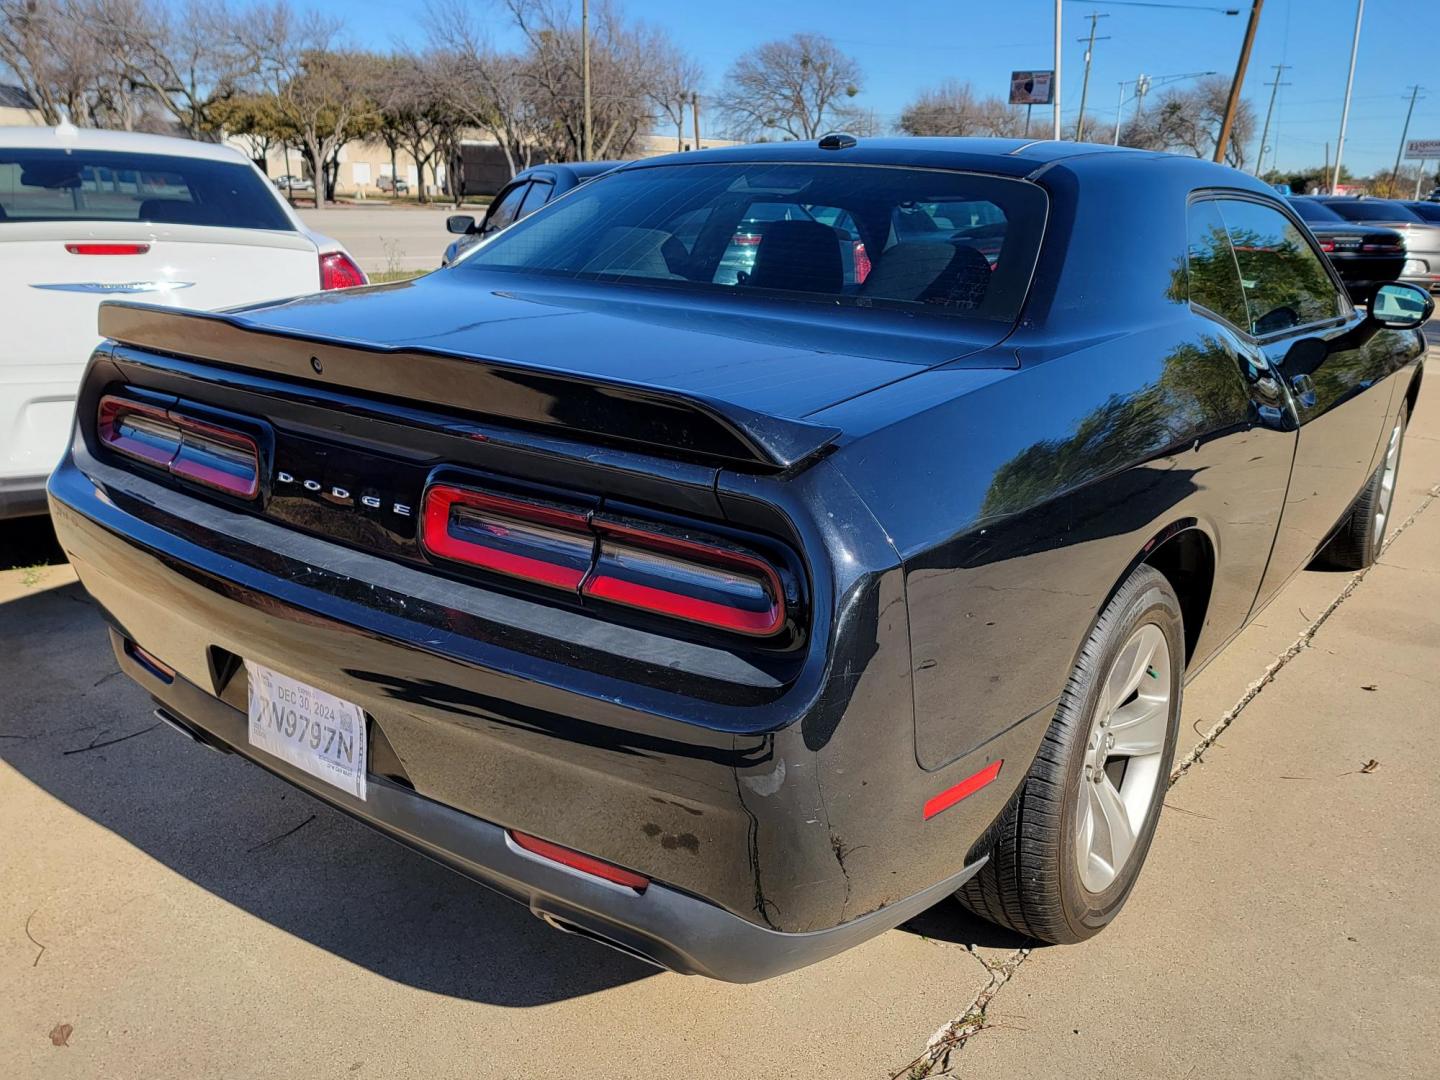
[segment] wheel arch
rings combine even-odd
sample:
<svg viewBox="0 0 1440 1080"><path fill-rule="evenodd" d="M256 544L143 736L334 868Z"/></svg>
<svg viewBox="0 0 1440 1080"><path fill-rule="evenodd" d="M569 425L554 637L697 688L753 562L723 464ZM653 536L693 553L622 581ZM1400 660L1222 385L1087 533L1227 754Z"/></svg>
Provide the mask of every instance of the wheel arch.
<svg viewBox="0 0 1440 1080"><path fill-rule="evenodd" d="M1424 371L1423 361L1417 368L1406 393L1406 401L1408 405L1409 416L1413 418L1417 404Z"/></svg>
<svg viewBox="0 0 1440 1080"><path fill-rule="evenodd" d="M1185 663L1187 671L1196 659L1196 648L1204 628L1213 591L1216 563L1215 540L1195 517L1187 517L1172 522L1154 534L1132 558L1107 592L1097 612L1103 612L1123 584L1140 565L1148 565L1166 578L1180 603L1185 633Z"/></svg>

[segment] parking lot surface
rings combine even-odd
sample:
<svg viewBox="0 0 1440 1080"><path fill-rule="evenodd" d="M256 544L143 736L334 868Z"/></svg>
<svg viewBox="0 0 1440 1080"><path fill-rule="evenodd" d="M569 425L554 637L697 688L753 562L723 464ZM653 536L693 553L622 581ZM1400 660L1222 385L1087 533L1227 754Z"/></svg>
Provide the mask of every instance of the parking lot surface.
<svg viewBox="0 0 1440 1080"><path fill-rule="evenodd" d="M1432 824L1440 788L1433 752L1440 631L1440 383L1431 375L1407 439L1390 545L1375 568L1358 574L1302 573L1187 690L1178 758L1183 763L1140 885L1116 925L1082 947L1036 948L970 918L953 901L836 959L760 985L732 986L666 974L589 942L553 932L522 909L386 840L248 764L189 744L153 719L145 695L118 673L98 614L63 564L0 571L0 934L0 1037L9 1076L84 1077L691 1077L1024 1076L1416 1076L1434 1073L1434 1032L1440 1029L1440 842Z"/></svg>
<svg viewBox="0 0 1440 1080"><path fill-rule="evenodd" d="M426 271L438 267L445 248L454 238L445 229L446 217L459 212L480 216L484 209L470 208L458 212L448 204L426 207L379 205L372 206L347 205L319 210L301 208L298 213L307 226L340 242L368 274L404 271Z"/></svg>

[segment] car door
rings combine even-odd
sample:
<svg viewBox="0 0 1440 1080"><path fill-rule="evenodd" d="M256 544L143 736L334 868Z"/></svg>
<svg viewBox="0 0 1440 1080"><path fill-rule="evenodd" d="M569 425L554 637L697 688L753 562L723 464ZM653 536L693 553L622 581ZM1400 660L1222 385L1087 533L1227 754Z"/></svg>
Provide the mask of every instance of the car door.
<svg viewBox="0 0 1440 1080"><path fill-rule="evenodd" d="M1215 200L1232 244L1246 302L1247 336L1285 392L1284 407L1298 431L1291 475L1272 554L1256 601L1261 606L1296 571L1304 567L1342 519L1370 475L1391 392L1385 378L1396 368L1395 342L1375 330L1351 304L1337 276L1297 220L1276 202L1257 196L1235 195Z"/></svg>

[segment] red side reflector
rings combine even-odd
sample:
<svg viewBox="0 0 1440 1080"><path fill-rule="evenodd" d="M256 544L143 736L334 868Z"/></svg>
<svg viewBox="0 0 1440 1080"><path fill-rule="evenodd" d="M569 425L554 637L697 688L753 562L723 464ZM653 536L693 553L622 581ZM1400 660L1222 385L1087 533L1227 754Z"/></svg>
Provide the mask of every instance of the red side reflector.
<svg viewBox="0 0 1440 1080"><path fill-rule="evenodd" d="M519 847L543 858L582 872L643 893L651 882L646 877L587 855L511 829L509 835Z"/></svg>
<svg viewBox="0 0 1440 1080"><path fill-rule="evenodd" d="M997 760L961 782L933 797L924 804L923 817L927 820L973 794L997 778L1003 764L1002 760Z"/></svg>
<svg viewBox="0 0 1440 1080"><path fill-rule="evenodd" d="M173 682L176 673L174 669L165 664L153 655L133 642L127 639L125 646L126 653L139 664L167 683Z"/></svg>
<svg viewBox="0 0 1440 1080"><path fill-rule="evenodd" d="M140 255L148 253L151 246L147 243L66 243L65 248L69 253L77 255Z"/></svg>

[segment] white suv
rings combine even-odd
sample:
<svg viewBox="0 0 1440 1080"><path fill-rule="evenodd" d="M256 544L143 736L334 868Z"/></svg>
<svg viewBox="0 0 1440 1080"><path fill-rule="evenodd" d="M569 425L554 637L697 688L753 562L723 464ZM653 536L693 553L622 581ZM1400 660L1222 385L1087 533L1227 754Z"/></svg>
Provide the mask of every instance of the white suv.
<svg viewBox="0 0 1440 1080"><path fill-rule="evenodd" d="M109 297L177 307L216 309L367 283L362 271L338 244L307 229L274 186L238 151L219 145L131 133L82 130L64 124L58 128L0 128L0 310L6 313L0 361L0 519L46 512L45 482L68 440L77 385L88 357L100 340L96 327L98 305Z"/></svg>

